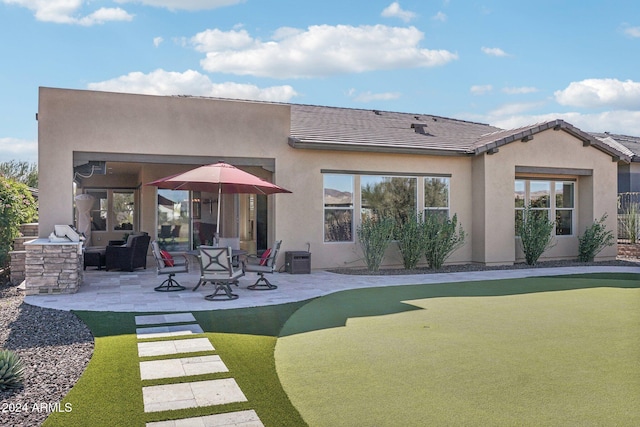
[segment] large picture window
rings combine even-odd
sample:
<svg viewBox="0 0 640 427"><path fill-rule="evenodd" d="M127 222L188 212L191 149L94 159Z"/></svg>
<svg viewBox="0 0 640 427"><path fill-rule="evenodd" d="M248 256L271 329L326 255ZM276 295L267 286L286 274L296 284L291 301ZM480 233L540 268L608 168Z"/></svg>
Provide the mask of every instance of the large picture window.
<svg viewBox="0 0 640 427"><path fill-rule="evenodd" d="M324 242L348 242L353 241L354 186L353 176L337 174L324 174L324 191L323 195L324 205Z"/></svg>
<svg viewBox="0 0 640 427"><path fill-rule="evenodd" d="M363 216L376 217L393 217L398 224L406 222L410 217L416 213L416 188L417 178L413 177L381 176L364 175L360 177L361 185L361 211Z"/></svg>
<svg viewBox="0 0 640 427"><path fill-rule="evenodd" d="M524 210L526 206L530 206L534 215L544 217L555 221L555 226L554 233L557 235L573 235L574 204L575 183L567 181L531 180L521 179L515 181L514 193L515 207L515 226L516 234L524 219Z"/></svg>

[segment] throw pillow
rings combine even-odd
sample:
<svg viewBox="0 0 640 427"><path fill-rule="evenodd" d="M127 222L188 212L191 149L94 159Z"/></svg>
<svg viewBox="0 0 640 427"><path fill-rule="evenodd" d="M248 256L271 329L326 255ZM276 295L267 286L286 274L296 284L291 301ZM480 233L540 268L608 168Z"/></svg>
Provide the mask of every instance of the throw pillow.
<svg viewBox="0 0 640 427"><path fill-rule="evenodd" d="M263 253L260 260L260 264L261 266L265 266L267 263L269 256L271 252L271 249L269 248Z"/></svg>
<svg viewBox="0 0 640 427"><path fill-rule="evenodd" d="M171 254L165 250L160 250L161 256L165 264L165 266L169 267L173 267L174 266L174 262L173 258Z"/></svg>

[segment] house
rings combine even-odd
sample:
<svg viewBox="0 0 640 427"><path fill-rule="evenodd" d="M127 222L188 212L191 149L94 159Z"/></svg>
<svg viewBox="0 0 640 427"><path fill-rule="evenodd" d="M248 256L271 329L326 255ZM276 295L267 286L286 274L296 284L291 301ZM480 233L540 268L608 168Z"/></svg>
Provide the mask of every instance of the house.
<svg viewBox="0 0 640 427"><path fill-rule="evenodd" d="M577 257L578 237L596 218L608 213L607 229L616 230L616 192L619 163L626 167L633 157L613 139L595 137L564 121L555 120L507 131L489 125L423 114L180 96L153 96L42 87L39 91L38 127L39 131L40 237L47 237L56 224L75 224L74 197L82 193L92 195L90 240L92 245L104 245L131 232L145 231L172 249L188 249L210 241L216 223L218 202L221 209L221 236L240 238L242 247L250 251L267 248L275 239L283 240L283 251L311 250L313 268L355 267L364 266L355 231L362 216L382 209L401 217L414 212L456 215L468 235L466 244L452 255L448 263L512 264L522 259L515 235L515 224L526 199L556 220L556 246L545 253L542 259L564 259ZM201 165L224 161L288 189L293 193L268 196L246 195L223 195L219 201L216 193L160 190L145 183ZM389 248L384 265L401 265L401 258L396 248ZM600 252L599 259L612 259L617 255L615 246Z"/></svg>
<svg viewBox="0 0 640 427"><path fill-rule="evenodd" d="M622 152L631 158L631 162L623 162L619 165L618 182L618 193L640 193L640 137L627 136L627 135L614 134L608 133L593 133L592 135L606 143L611 144L612 141L619 143L619 147Z"/></svg>

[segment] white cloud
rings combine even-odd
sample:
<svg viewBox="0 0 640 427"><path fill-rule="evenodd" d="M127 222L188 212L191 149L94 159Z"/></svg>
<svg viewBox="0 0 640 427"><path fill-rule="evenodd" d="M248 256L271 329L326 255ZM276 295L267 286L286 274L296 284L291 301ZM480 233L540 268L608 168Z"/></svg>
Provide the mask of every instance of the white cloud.
<svg viewBox="0 0 640 427"><path fill-rule="evenodd" d="M395 17L400 19L405 22L409 22L416 17L416 14L413 12L403 10L398 2L393 2L387 7L382 11L381 16L386 17Z"/></svg>
<svg viewBox="0 0 640 427"><path fill-rule="evenodd" d="M615 79L588 79L577 82L573 82L565 89L554 92L556 100L559 104L563 105L586 108L611 107L624 110L633 110L640 109L640 83L629 80L623 81Z"/></svg>
<svg viewBox="0 0 640 427"><path fill-rule="evenodd" d="M583 114L578 112L558 113L551 113L540 115L516 115L505 117L488 117L484 120L495 126L506 129L512 129L541 122L562 119L584 131L589 132L607 132L630 135L640 135L640 111L615 110L594 114Z"/></svg>
<svg viewBox="0 0 640 427"><path fill-rule="evenodd" d="M490 85L475 85L470 88L470 92L475 95L483 95L492 91L494 86Z"/></svg>
<svg viewBox="0 0 640 427"><path fill-rule="evenodd" d="M400 92L395 92L373 93L369 91L359 93L353 89L349 90L349 95L354 101L359 102L366 103L374 101L382 101L398 99L402 96Z"/></svg>
<svg viewBox="0 0 640 427"><path fill-rule="evenodd" d="M208 10L242 3L246 0L114 0L118 3L138 3L149 6L164 8L171 10L188 10L192 11L199 10Z"/></svg>
<svg viewBox="0 0 640 427"><path fill-rule="evenodd" d="M154 37L153 42L153 43L155 47L159 47L160 44L163 43L164 40L163 37L157 36L159 37Z"/></svg>
<svg viewBox="0 0 640 427"><path fill-rule="evenodd" d="M635 38L640 38L640 27L628 27L624 29L624 33L629 36Z"/></svg>
<svg viewBox="0 0 640 427"><path fill-rule="evenodd" d="M226 32L216 29L209 29L195 35L191 40L192 43L199 52L210 52L230 50L241 49L253 46L255 42L246 30L233 30Z"/></svg>
<svg viewBox="0 0 640 427"><path fill-rule="evenodd" d="M277 78L306 78L389 69L428 67L443 65L458 58L457 54L444 50L430 50L417 47L425 34L414 27L403 28L380 25L355 27L346 25L320 25L309 27L306 31L287 28L276 31L273 39L265 42L249 37L245 30L225 32L217 30L210 30L196 35L191 40L197 50L207 52L206 58L201 61L202 68L210 72L219 72ZM212 32L219 36L221 41L211 41L206 35Z"/></svg>
<svg viewBox="0 0 640 427"><path fill-rule="evenodd" d="M541 102L533 102L531 103L514 103L506 104L500 107L489 112L489 117L498 117L511 116L532 110L544 104Z"/></svg>
<svg viewBox="0 0 640 427"><path fill-rule="evenodd" d="M500 48L494 48L482 47L481 50L484 53L490 56L503 57L509 56L508 55L508 54Z"/></svg>
<svg viewBox="0 0 640 427"><path fill-rule="evenodd" d="M182 73L178 72L171 72L159 69L150 73L132 72L126 75L102 82L90 83L87 87L92 90L133 93L155 95L186 95L230 98L282 102L287 102L298 95L292 87L287 85L262 88L251 84L242 84L230 82L217 84L212 82L209 77L193 70L188 70Z"/></svg>
<svg viewBox="0 0 640 427"><path fill-rule="evenodd" d="M27 140L8 137L0 138L0 162L5 162L13 160L20 161L25 161L31 163L37 162L37 141Z"/></svg>
<svg viewBox="0 0 640 427"><path fill-rule="evenodd" d="M502 89L502 92L507 94L510 95L525 94L538 92L538 89L534 87L506 87Z"/></svg>
<svg viewBox="0 0 640 427"><path fill-rule="evenodd" d="M88 0L1 0L6 4L12 4L23 7L33 11L37 20L45 22L51 22L65 24L74 24L88 26L98 24L102 24L109 21L131 21L134 16L119 8L101 8L85 16L77 16L78 12Z"/></svg>
<svg viewBox="0 0 640 427"><path fill-rule="evenodd" d="M77 20L77 23L84 26L90 26L98 24L103 24L110 21L131 21L134 17L122 9L118 8L102 8L84 17Z"/></svg>
<svg viewBox="0 0 640 427"><path fill-rule="evenodd" d="M447 16L446 14L442 12L439 12L431 18L434 20L444 22L447 20Z"/></svg>

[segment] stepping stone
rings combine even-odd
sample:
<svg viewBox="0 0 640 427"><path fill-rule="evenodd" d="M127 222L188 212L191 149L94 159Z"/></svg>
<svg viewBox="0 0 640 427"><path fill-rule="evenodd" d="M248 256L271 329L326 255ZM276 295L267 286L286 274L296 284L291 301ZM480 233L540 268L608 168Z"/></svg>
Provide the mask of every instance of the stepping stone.
<svg viewBox="0 0 640 427"><path fill-rule="evenodd" d="M166 355L204 351L213 351L214 348L210 341L206 338L193 338L189 339L163 341L145 342L138 343L138 351L139 357Z"/></svg>
<svg viewBox="0 0 640 427"><path fill-rule="evenodd" d="M199 324L186 324L184 325L154 326L154 327L137 328L136 331L138 339L155 338L169 337L204 333Z"/></svg>
<svg viewBox="0 0 640 427"><path fill-rule="evenodd" d="M264 427L254 410L246 410L237 412L182 419L157 422L151 422L146 424L147 427L212 427L216 426L221 427Z"/></svg>
<svg viewBox="0 0 640 427"><path fill-rule="evenodd" d="M143 387L144 412L152 412L181 409L186 408L219 405L236 402L246 402L247 400L245 396L233 378L222 379Z"/></svg>
<svg viewBox="0 0 640 427"><path fill-rule="evenodd" d="M157 315L151 315L135 316L136 325L164 324L167 323L195 322L196 320L192 313L171 313L173 314Z"/></svg>
<svg viewBox="0 0 640 427"><path fill-rule="evenodd" d="M228 369L219 356L215 355L205 356L162 360L146 361L140 362L141 380L147 380L165 378L169 378L212 373L228 372Z"/></svg>

